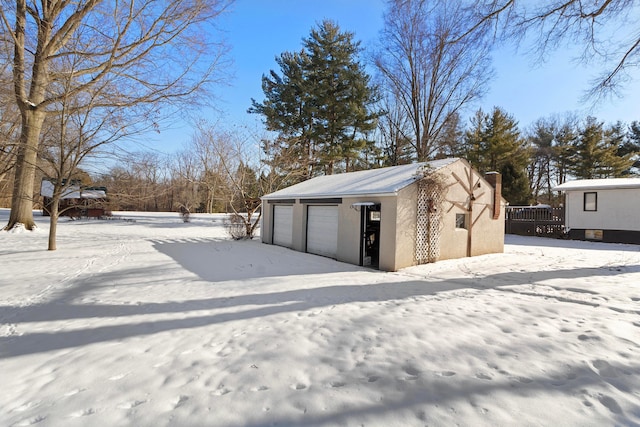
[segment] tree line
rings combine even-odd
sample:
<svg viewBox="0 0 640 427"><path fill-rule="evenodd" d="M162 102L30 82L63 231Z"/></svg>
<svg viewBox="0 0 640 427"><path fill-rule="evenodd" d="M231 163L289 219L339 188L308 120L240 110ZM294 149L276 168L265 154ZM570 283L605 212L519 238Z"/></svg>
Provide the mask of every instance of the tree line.
<svg viewBox="0 0 640 427"><path fill-rule="evenodd" d="M638 173L640 146L640 122L606 124L593 117L577 118L571 115L541 118L526 129L520 130L514 117L497 106L488 113L478 109L465 126L461 124L442 148L440 157L463 157L481 172L498 171L503 175L503 195L511 205L526 205L538 203L557 205L562 202L552 188L568 180L632 176ZM202 125L180 151L170 154L145 151L130 153L100 175L92 177L85 173L77 176L85 183L98 182L108 188L110 210L177 211L183 206L191 212L214 213L218 212L239 213L247 211L246 203L257 200L260 196L300 180L303 173L287 175L281 173L282 165L275 167L265 153L255 146L254 137L238 133L221 132L213 125ZM416 160L410 155L395 157L380 155L367 163L364 158L359 160L359 168L372 168L411 163ZM380 154L390 149L383 140L375 140L372 145ZM256 156L265 160L256 163Z"/></svg>

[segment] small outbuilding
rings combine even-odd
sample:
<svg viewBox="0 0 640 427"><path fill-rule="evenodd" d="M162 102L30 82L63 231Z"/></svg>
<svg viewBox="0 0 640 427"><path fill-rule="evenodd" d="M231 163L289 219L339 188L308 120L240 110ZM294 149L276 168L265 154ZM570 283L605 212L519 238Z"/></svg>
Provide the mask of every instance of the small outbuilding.
<svg viewBox="0 0 640 427"><path fill-rule="evenodd" d="M555 187L553 191L561 191L565 193L565 228L570 239L599 241L617 243L631 243L640 244L640 221L637 216L640 211L640 178L612 178L604 179L573 180Z"/></svg>
<svg viewBox="0 0 640 427"><path fill-rule="evenodd" d="M105 208L108 199L106 187L94 187L82 186L79 181L73 181L66 186L60 198L59 205L59 212L61 216L67 216L73 218L79 218L83 217L92 218L99 218L109 215ZM41 182L41 187L40 194L43 198L43 216L50 216L51 208L53 202L54 184L52 179L44 178Z"/></svg>
<svg viewBox="0 0 640 427"><path fill-rule="evenodd" d="M463 159L450 158L435 161L317 177L264 196L261 234L263 243L283 246L299 251L330 257L339 261L391 271L414 265L448 259L503 252L504 246L504 209L506 204L501 195L501 175L495 172L483 177Z"/></svg>

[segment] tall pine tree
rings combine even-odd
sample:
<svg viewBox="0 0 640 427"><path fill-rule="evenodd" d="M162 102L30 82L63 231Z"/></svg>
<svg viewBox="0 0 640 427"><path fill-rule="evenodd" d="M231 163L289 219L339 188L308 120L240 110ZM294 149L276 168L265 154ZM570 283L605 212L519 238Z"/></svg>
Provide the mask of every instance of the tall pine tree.
<svg viewBox="0 0 640 427"><path fill-rule="evenodd" d="M490 114L486 114L479 109L471 120L472 127L465 134L461 155L470 161L473 166L481 172L497 171L502 174L503 196L513 205L523 205L531 203L531 195L526 170L529 160L529 154L525 146L525 142L520 136L517 123L511 116L496 106Z"/></svg>
<svg viewBox="0 0 640 427"><path fill-rule="evenodd" d="M615 126L605 131L602 123L593 117L588 117L580 130L573 147L573 153L570 164L570 174L579 179L589 179L619 177L625 175L633 163L632 154L621 155L618 151L624 140L619 128Z"/></svg>
<svg viewBox="0 0 640 427"><path fill-rule="evenodd" d="M281 152L291 153L293 157L288 163L280 166L286 168L306 167L303 176L307 178L317 175L351 170L374 150L374 144L367 136L375 127L380 113L374 108L378 99L377 90L358 58L360 44L353 41L353 33L340 31L339 27L331 21L323 21L303 43L304 49L298 53L283 53L277 61L281 68L282 77L273 71L263 78L263 89L266 99L262 102L253 101L249 112L261 114L269 130L278 132Z"/></svg>

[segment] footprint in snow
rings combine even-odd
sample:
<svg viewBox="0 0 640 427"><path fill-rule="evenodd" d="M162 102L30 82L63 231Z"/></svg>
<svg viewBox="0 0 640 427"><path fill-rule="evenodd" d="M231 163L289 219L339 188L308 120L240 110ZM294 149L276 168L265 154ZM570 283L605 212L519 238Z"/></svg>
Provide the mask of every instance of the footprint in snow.
<svg viewBox="0 0 640 427"><path fill-rule="evenodd" d="M211 392L212 395L218 396L222 396L227 394L231 392L231 390L227 388L223 387Z"/></svg>
<svg viewBox="0 0 640 427"><path fill-rule="evenodd" d="M41 422L45 420L47 416L39 415L38 416L20 421L16 424L14 425L21 427L33 425Z"/></svg>
<svg viewBox="0 0 640 427"><path fill-rule="evenodd" d="M490 380L494 379L488 374L484 373L477 373L475 376L476 378L484 380Z"/></svg>
<svg viewBox="0 0 640 427"><path fill-rule="evenodd" d="M603 360L596 360L592 362L593 367L598 375L602 377L611 378L615 378L619 376L618 369L612 366L607 362Z"/></svg>
<svg viewBox="0 0 640 427"><path fill-rule="evenodd" d="M578 336L578 339L581 341L592 341L590 340L596 341L600 341L601 339L600 337L593 335L582 334Z"/></svg>
<svg viewBox="0 0 640 427"><path fill-rule="evenodd" d="M146 400L133 400L135 401L124 402L117 405L117 408L122 409L131 409L140 405L146 403Z"/></svg>
<svg viewBox="0 0 640 427"><path fill-rule="evenodd" d="M600 394L598 397L598 399L602 405L603 405L613 413L616 414L620 414L624 411L622 409L617 402L617 401L609 396L604 395Z"/></svg>
<svg viewBox="0 0 640 427"><path fill-rule="evenodd" d="M73 418L77 418L94 414L97 412L92 408L88 408L82 410L76 411L70 414L69 417Z"/></svg>
<svg viewBox="0 0 640 427"><path fill-rule="evenodd" d="M403 368L404 372L412 376L417 376L421 373L420 370L417 369L411 366L407 366Z"/></svg>
<svg viewBox="0 0 640 427"><path fill-rule="evenodd" d="M189 400L189 396L183 395L179 395L175 400L173 407L173 409L176 409L181 406L186 402Z"/></svg>
<svg viewBox="0 0 640 427"><path fill-rule="evenodd" d="M253 392L260 391L265 391L269 389L269 387L262 385L260 386L251 388L251 391L255 391Z"/></svg>
<svg viewBox="0 0 640 427"><path fill-rule="evenodd" d="M456 372L450 371L442 371L440 372L436 372L435 374L436 376L445 377L450 377L456 375Z"/></svg>
<svg viewBox="0 0 640 427"><path fill-rule="evenodd" d="M291 388L295 390L302 390L307 388L306 384L298 383L296 384L291 385Z"/></svg>
<svg viewBox="0 0 640 427"><path fill-rule="evenodd" d="M23 412L28 410L39 405L41 403L39 402L28 402L24 404L15 409L15 411L19 412Z"/></svg>
<svg viewBox="0 0 640 427"><path fill-rule="evenodd" d="M330 386L334 388L339 388L345 386L345 384L344 382L334 381L332 382L330 382Z"/></svg>

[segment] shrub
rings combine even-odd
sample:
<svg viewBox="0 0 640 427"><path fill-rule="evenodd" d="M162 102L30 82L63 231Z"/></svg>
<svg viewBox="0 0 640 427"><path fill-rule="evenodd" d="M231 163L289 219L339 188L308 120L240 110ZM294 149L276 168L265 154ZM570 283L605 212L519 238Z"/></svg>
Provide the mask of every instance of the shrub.
<svg viewBox="0 0 640 427"><path fill-rule="evenodd" d="M241 240L251 238L251 236L247 236L246 222L245 218L238 214L232 213L225 219L224 224L227 231L231 238L235 240Z"/></svg>

